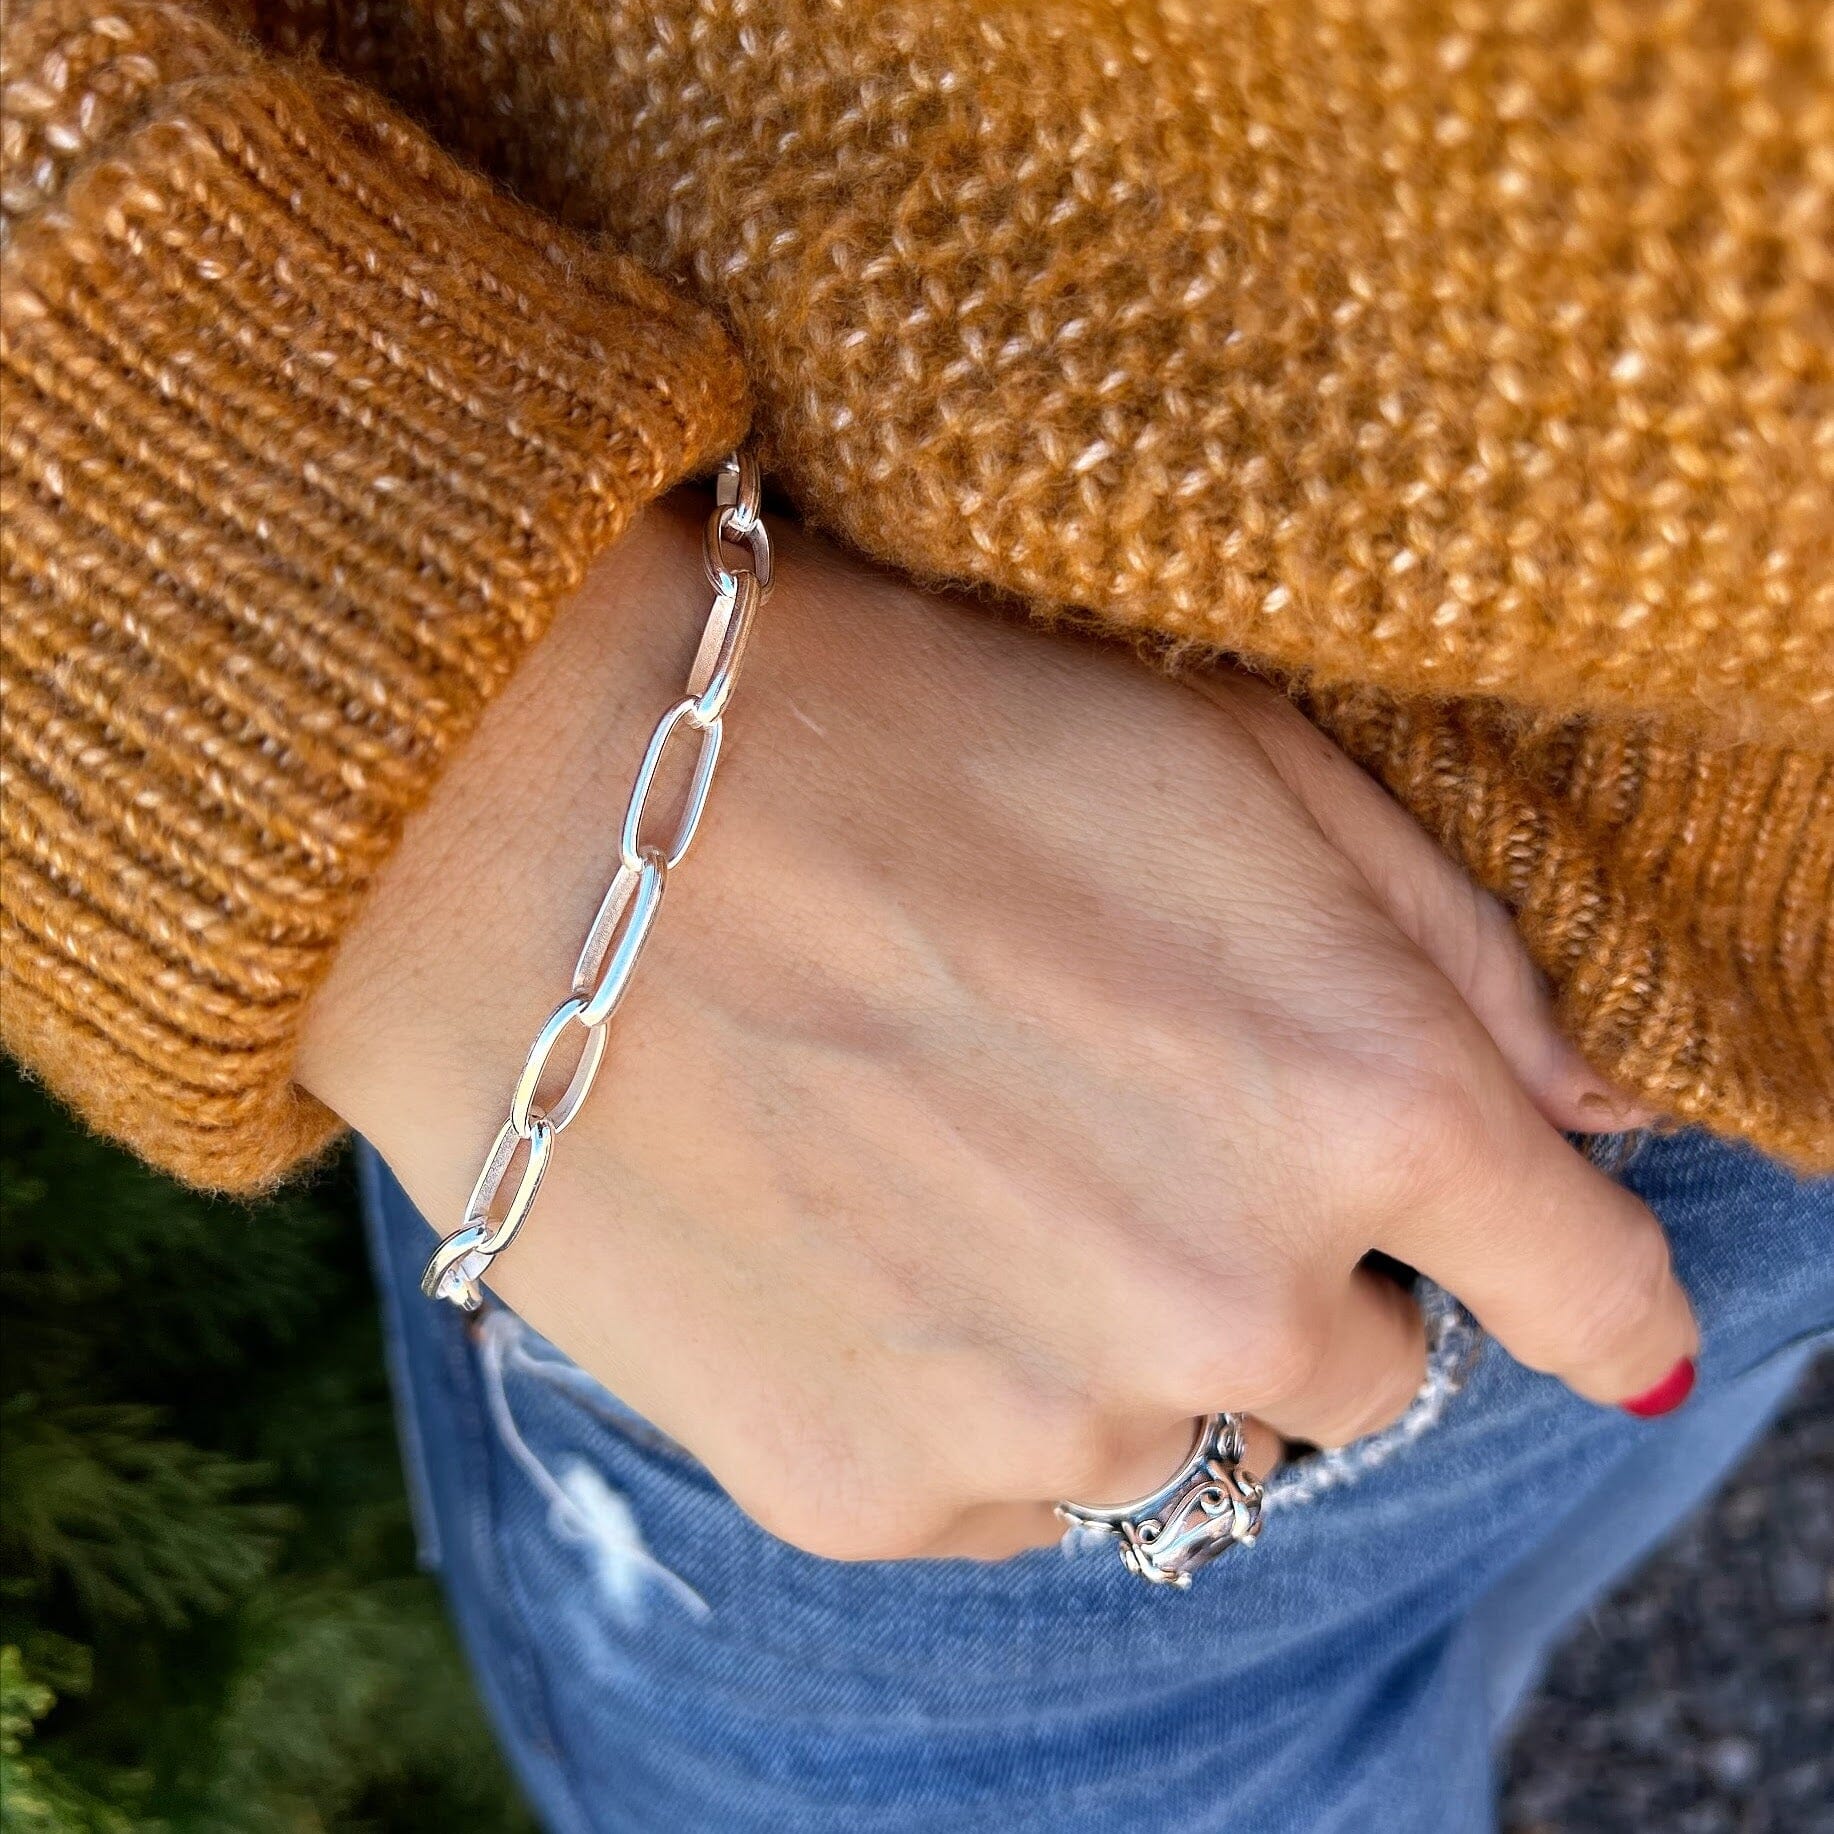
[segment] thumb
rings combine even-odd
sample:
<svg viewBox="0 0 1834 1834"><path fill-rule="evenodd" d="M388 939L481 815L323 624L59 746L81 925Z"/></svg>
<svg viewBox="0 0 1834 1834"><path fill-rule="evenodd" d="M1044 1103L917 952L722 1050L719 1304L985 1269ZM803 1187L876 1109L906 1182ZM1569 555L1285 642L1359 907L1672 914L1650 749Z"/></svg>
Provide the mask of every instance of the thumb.
<svg viewBox="0 0 1834 1834"><path fill-rule="evenodd" d="M1549 1123L1565 1132L1599 1133L1647 1125L1657 1114L1602 1078L1558 1027L1546 986L1501 903L1468 877L1394 799L1277 692L1241 676L1208 672L1188 684L1237 718L1331 842L1358 869L1387 915L1455 987L1494 1042L1529 1099Z"/></svg>

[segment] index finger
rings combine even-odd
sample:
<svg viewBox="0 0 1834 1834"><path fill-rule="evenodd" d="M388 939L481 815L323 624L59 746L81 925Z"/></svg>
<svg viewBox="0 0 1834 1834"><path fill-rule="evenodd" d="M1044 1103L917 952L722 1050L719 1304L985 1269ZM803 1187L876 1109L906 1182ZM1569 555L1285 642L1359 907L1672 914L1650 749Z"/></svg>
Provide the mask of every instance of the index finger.
<svg viewBox="0 0 1834 1834"><path fill-rule="evenodd" d="M1381 1245L1459 1297L1516 1360L1556 1376L1583 1397L1640 1414L1667 1411L1686 1397L1700 1340L1691 1304L1675 1273L1666 1236L1648 1206L1585 1160L1536 1110L1475 1021L1463 1041L1457 1118L1443 1130L1437 1167L1428 1173L1425 1200L1388 1230Z"/></svg>

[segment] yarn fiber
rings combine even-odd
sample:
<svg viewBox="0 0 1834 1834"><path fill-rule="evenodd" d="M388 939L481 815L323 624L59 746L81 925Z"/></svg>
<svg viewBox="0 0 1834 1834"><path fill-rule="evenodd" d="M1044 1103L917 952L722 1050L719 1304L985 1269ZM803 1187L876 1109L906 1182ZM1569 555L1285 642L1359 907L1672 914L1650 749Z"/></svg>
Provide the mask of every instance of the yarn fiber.
<svg viewBox="0 0 1834 1834"><path fill-rule="evenodd" d="M7 736L6 1042L103 1125L195 1179L241 1185L275 1176L327 1126L286 1080L298 1011L404 818L600 542L751 418L775 475L808 520L892 566L1140 637L1181 658L1228 652L1275 673L1512 910L1573 1034L1598 1068L1665 1111L1815 1166L1834 1160L1834 15L1816 0L1260 0L1143 6L1116 0L518 0L263 0L246 12L41 0L9 32L6 87L7 589L25 612L5 664L23 729Z"/></svg>

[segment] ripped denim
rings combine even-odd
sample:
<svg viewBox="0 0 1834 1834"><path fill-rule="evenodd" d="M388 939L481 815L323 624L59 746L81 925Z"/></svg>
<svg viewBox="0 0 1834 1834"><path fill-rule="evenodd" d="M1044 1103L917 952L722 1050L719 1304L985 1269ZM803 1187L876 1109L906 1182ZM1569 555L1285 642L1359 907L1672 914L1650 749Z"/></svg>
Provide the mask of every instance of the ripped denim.
<svg viewBox="0 0 1834 1834"><path fill-rule="evenodd" d="M502 1744L547 1829L798 1834L1257 1830L1257 1834L1485 1834L1492 1823L1491 1747L1563 1626L1715 1488L1834 1327L1834 1181L1801 1181L1751 1152L1683 1134L1598 1153L1663 1218L1704 1328L1700 1392L1676 1417L1649 1423L1588 1406L1487 1343L1443 1295L1422 1295L1437 1325L1429 1377L1403 1420L1357 1445L1295 1462L1273 1479L1261 1545L1209 1567L1186 1595L1142 1587L1113 1560L1041 1550L1013 1561L838 1565L797 1553L751 1526L692 1458L499 1305L471 1321L421 1300L416 1284L430 1234L383 1166L367 1158L365 1184L403 1442L425 1561L446 1575L461 1633Z"/></svg>

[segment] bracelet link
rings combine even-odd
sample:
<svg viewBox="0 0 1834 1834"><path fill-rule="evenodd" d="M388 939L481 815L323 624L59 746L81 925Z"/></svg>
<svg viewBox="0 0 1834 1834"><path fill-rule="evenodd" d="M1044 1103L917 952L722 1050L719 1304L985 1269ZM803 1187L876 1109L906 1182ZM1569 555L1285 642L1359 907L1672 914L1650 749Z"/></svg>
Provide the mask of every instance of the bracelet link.
<svg viewBox="0 0 1834 1834"><path fill-rule="evenodd" d="M683 698L661 717L651 736L630 795L620 831L620 858L625 870L640 872L645 850L641 841L641 828L656 776L676 731L684 721L699 738L693 773L673 837L664 856L665 867L672 872L686 855L698 831L707 802L723 738L723 724L718 718L701 727L693 718L697 704L694 698Z"/></svg>
<svg viewBox="0 0 1834 1834"><path fill-rule="evenodd" d="M534 1118L529 1134L523 1136L509 1120L499 1129L465 1207L465 1220L460 1229L440 1242L422 1275L422 1290L428 1297L448 1300L467 1312L477 1310L481 1302L477 1283L495 1255L507 1248L531 1211L550 1160L556 1129L543 1117ZM517 1172L515 1187L503 1216L494 1219L491 1213L513 1170Z"/></svg>
<svg viewBox="0 0 1834 1834"><path fill-rule="evenodd" d="M634 873L621 863L590 930L573 973L573 993L584 1001L582 1022L596 1027L604 1025L616 1012L628 988L666 890L668 868L663 855L655 849L645 849L639 870Z"/></svg>
<svg viewBox="0 0 1834 1834"><path fill-rule="evenodd" d="M508 1125L522 1138L531 1138L536 1122L545 1120L556 1134L563 1132L577 1114L596 1078L609 1036L604 1027L586 1021L586 1001L572 995L553 1011L532 1045L512 1095ZM538 1091L556 1049L577 1023L586 1036L573 1072L561 1096L551 1104L535 1105Z"/></svg>
<svg viewBox="0 0 1834 1834"><path fill-rule="evenodd" d="M719 721L730 698L764 591L756 574L747 571L737 576L733 593L719 593L688 677L687 692L696 699L690 719L703 730Z"/></svg>
<svg viewBox="0 0 1834 1834"><path fill-rule="evenodd" d="M762 522L755 523L748 532L740 534L735 525L736 509L720 507L710 513L704 532L704 562L709 582L720 595L733 591L737 580L748 575L756 578L763 594L767 597L774 582L774 559L767 529ZM727 541L741 542L749 551L749 564L729 568L723 555Z"/></svg>
<svg viewBox="0 0 1834 1834"><path fill-rule="evenodd" d="M568 994L537 1032L511 1094L507 1117L487 1153L458 1228L439 1241L422 1275L423 1293L473 1312L483 1303L479 1284L495 1256L507 1248L533 1208L557 1138L577 1116L597 1079L609 1040L609 1024L620 1008L658 914L670 872L683 862L699 831L720 756L724 718L759 611L774 581L774 559L762 512L762 479L754 456L740 451L723 461L716 478L716 503L703 533L704 567L715 596L680 700L665 712L650 735L619 827L619 864L582 945ZM698 739L688 785L667 848L642 838L657 775L680 727ZM577 1028L584 1037L563 1090L544 1104L539 1095L565 1039ZM727 547L745 550L746 560L728 563ZM511 1192L500 1217L493 1214L506 1188Z"/></svg>

